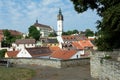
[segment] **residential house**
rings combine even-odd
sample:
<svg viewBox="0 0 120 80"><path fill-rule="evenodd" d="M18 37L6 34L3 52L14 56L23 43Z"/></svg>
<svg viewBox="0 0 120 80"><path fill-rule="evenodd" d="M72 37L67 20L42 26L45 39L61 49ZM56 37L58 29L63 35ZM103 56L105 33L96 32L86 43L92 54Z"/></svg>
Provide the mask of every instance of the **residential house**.
<svg viewBox="0 0 120 80"><path fill-rule="evenodd" d="M56 38L41 38L42 46L46 47L50 47L59 46L59 44Z"/></svg>
<svg viewBox="0 0 120 80"><path fill-rule="evenodd" d="M66 35L62 36L58 36L57 38L59 43L59 47L62 48L66 48L71 49L72 47L72 43L71 45L72 42L81 40L88 39L84 36L74 35Z"/></svg>
<svg viewBox="0 0 120 80"><path fill-rule="evenodd" d="M37 22L32 25L34 26L38 29L36 30L39 30L41 34L41 37L48 37L50 33L54 31L50 26L38 23L38 20L35 21Z"/></svg>
<svg viewBox="0 0 120 80"><path fill-rule="evenodd" d="M34 48L25 48L20 51L17 55L17 57L21 57L34 58L49 58L49 56L50 56L52 52L51 51L48 47L36 47Z"/></svg>
<svg viewBox="0 0 120 80"><path fill-rule="evenodd" d="M66 60L71 59L75 59L80 58L80 57L83 52L83 50L79 51L75 50L56 50L58 51L54 51L51 55L50 58L53 59Z"/></svg>
<svg viewBox="0 0 120 80"><path fill-rule="evenodd" d="M34 48L36 46L36 42L35 39L17 39L13 45L12 45L14 49L15 47L15 50L22 50L24 48Z"/></svg>
<svg viewBox="0 0 120 80"><path fill-rule="evenodd" d="M79 43L84 49L93 49L94 45L92 44L90 40L86 39L88 40L80 40Z"/></svg>

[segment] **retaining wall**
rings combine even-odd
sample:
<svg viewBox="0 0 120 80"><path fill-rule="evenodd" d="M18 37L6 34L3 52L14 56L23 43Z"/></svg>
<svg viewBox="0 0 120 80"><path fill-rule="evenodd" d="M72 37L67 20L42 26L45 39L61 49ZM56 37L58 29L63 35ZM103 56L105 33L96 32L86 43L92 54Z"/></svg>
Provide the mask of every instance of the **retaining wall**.
<svg viewBox="0 0 120 80"><path fill-rule="evenodd" d="M21 64L29 65L40 66L38 65L43 66L48 66L58 68L70 67L82 65L86 65L90 63L90 59L88 58L73 59L67 60L61 60L51 59L47 59L33 58L8 58L4 60L7 60L16 65L23 65Z"/></svg>

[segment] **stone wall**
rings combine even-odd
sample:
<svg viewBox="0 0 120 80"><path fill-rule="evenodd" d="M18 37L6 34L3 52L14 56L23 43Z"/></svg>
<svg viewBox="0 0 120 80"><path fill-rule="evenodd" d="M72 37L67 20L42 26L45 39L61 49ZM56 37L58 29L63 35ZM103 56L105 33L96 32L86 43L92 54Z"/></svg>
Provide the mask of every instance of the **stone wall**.
<svg viewBox="0 0 120 80"><path fill-rule="evenodd" d="M116 51L113 52L92 52L90 56L91 57L90 60L91 74L92 77L95 78L99 78L99 80L120 80L120 76L117 75L120 75L120 61L118 61L118 60L120 53L120 52ZM108 55L112 57L112 59L102 59L107 55Z"/></svg>
<svg viewBox="0 0 120 80"><path fill-rule="evenodd" d="M16 65L24 65L22 64L26 65L30 65L39 66L39 65L44 66L48 66L58 68L70 67L82 65L86 65L90 63L90 62L89 58L83 58L77 59L63 60L47 59L33 58L32 58L7 58L7 60Z"/></svg>
<svg viewBox="0 0 120 80"><path fill-rule="evenodd" d="M101 75L99 76L99 80L120 80L120 62L116 61L113 61L104 59L102 62L101 67Z"/></svg>
<svg viewBox="0 0 120 80"><path fill-rule="evenodd" d="M72 67L77 66L86 65L90 64L90 59L88 58L81 58L79 59L75 59L65 60L61 60L61 67Z"/></svg>

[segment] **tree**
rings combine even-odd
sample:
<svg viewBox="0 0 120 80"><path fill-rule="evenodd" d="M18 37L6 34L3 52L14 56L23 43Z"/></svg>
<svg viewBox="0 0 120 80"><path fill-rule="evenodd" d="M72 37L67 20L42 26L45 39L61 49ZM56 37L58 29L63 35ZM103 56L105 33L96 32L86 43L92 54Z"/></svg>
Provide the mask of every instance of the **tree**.
<svg viewBox="0 0 120 80"><path fill-rule="evenodd" d="M96 44L97 44L99 50L109 50L116 49L120 48L120 41L119 43L120 39L119 35L120 33L120 1L118 0L70 0L73 2L75 10L79 13L87 11L89 9L95 10L95 8L99 16L101 16L102 20L98 21L97 22L98 25L97 26L98 31L102 34L99 34L100 37L96 40ZM104 49L103 47L104 45Z"/></svg>
<svg viewBox="0 0 120 80"><path fill-rule="evenodd" d="M63 32L62 35L66 35L77 34L79 33L79 31L75 29L76 30L68 30L67 32Z"/></svg>
<svg viewBox="0 0 120 80"><path fill-rule="evenodd" d="M49 37L56 37L58 35L54 32L53 32L49 34Z"/></svg>
<svg viewBox="0 0 120 80"><path fill-rule="evenodd" d="M7 50L5 49L1 50L0 51L0 58L3 58L5 56L5 52L7 52Z"/></svg>
<svg viewBox="0 0 120 80"><path fill-rule="evenodd" d="M39 30L36 30L38 29L34 26L30 26L29 29L29 37L31 37L35 39L35 40L39 40L40 36L41 35Z"/></svg>
<svg viewBox="0 0 120 80"><path fill-rule="evenodd" d="M86 37L90 36L94 36L94 32L89 29L86 29L85 31L85 35Z"/></svg>
<svg viewBox="0 0 120 80"><path fill-rule="evenodd" d="M13 42L15 42L16 39L19 39L23 36L19 35L21 36L16 36L10 35L12 34L8 31L10 30L5 29L7 30L3 30L4 38L4 40L2 42L2 47L10 47Z"/></svg>
<svg viewBox="0 0 120 80"><path fill-rule="evenodd" d="M72 31L73 34L78 34L79 32L79 31L75 29L75 30Z"/></svg>

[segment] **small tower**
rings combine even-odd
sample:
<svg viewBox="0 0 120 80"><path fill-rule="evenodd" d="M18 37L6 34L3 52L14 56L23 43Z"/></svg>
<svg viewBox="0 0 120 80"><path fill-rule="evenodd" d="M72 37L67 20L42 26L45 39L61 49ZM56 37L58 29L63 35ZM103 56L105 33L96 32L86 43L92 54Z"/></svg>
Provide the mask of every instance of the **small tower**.
<svg viewBox="0 0 120 80"><path fill-rule="evenodd" d="M60 8L59 10L59 14L57 16L57 35L60 36L62 35L63 29L63 16Z"/></svg>

